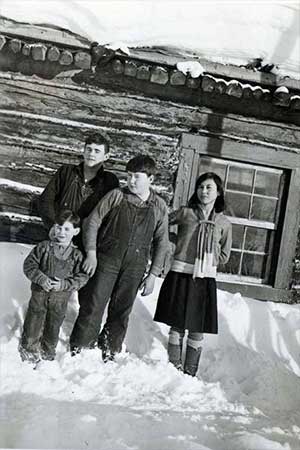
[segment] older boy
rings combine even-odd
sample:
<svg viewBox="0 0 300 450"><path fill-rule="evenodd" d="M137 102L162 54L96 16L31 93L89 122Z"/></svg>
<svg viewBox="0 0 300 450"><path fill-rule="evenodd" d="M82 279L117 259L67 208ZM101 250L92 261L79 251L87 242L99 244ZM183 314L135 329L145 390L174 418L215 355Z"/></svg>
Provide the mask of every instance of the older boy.
<svg viewBox="0 0 300 450"><path fill-rule="evenodd" d="M22 336L19 349L22 359L36 363L40 358L51 360L55 359L55 351L61 325L64 319L68 301L72 291L80 289L88 280L88 275L82 270L83 254L72 243L72 238L79 233L80 217L66 209L59 214L52 229L51 240L43 241L36 245L24 261L24 274L32 281L31 288L32 293L25 319Z"/></svg>
<svg viewBox="0 0 300 450"><path fill-rule="evenodd" d="M39 199L38 207L39 213L46 227L50 230L55 220L56 213L65 208L70 209L78 214L81 220L88 216L103 196L111 190L119 186L118 178L112 173L104 170L103 164L109 157L109 145L106 139L100 134L92 134L86 139L83 154L83 162L78 165L65 165L61 166L49 182ZM82 248L81 238L77 237L75 241L78 246Z"/></svg>
<svg viewBox="0 0 300 450"><path fill-rule="evenodd" d="M102 351L103 360L113 359L115 354L121 351L122 345L126 332L130 313L139 287L143 288L142 295L148 295L153 291L155 279L162 271L168 246L168 216L166 204L150 187L154 177L155 163L149 156L139 155L130 160L126 166L127 174L127 187L122 189L116 189L107 194L99 203L84 223L83 234L84 243L87 256L83 266L89 275L93 276L81 291L80 311L70 338L71 350L73 355L83 347L93 347L97 341ZM107 321L100 335L101 322L105 307L109 300ZM143 279L149 256L152 245L152 261L148 275Z"/></svg>

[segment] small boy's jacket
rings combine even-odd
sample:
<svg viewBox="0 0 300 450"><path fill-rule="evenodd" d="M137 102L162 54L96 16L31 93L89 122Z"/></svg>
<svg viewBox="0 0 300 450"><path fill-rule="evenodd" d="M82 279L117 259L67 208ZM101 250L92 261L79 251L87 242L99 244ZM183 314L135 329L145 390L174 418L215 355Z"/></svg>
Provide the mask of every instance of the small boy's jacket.
<svg viewBox="0 0 300 450"><path fill-rule="evenodd" d="M152 245L152 260L150 269L150 273L156 276L160 275L164 268L167 251L169 250L168 231L168 215L167 206L164 200L160 197L151 189L149 197L146 201L142 201L139 197L130 192L128 188L122 189L115 189L110 192L101 200L93 211L83 223L83 238L85 251L94 250L103 248L103 243L108 237L114 233L115 225L120 219L119 211L124 211L122 205L127 204L129 209L131 204L135 208L153 212L153 229L151 235L150 242L146 236L143 240L144 225L143 221L138 226L139 242L137 245L144 248L148 254ZM122 258L121 253L127 239L131 238L129 229L122 229L119 236L115 236L114 255L118 255ZM126 228L130 226L136 226L136 222L130 224L130 219L127 223ZM132 241L134 241L134 235Z"/></svg>
<svg viewBox="0 0 300 450"><path fill-rule="evenodd" d="M37 285L42 286L45 281L49 278L56 278L62 281L62 290L67 291L78 290L86 284L89 277L82 269L83 256L80 250L76 248L72 243L62 253L57 243L50 240L46 240L37 244L26 258L23 267L24 273L29 280L31 280L33 289Z"/></svg>

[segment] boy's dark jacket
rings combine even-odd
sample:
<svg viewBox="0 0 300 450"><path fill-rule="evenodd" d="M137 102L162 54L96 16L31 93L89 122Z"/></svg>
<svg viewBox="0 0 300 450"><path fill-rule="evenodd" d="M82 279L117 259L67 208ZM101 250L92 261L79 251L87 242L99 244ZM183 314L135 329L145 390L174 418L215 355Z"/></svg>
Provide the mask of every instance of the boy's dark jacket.
<svg viewBox="0 0 300 450"><path fill-rule="evenodd" d="M62 257L57 249L57 243L47 240L37 244L26 258L23 267L24 273L32 282L32 288L37 289L42 288L44 282L49 278L57 278L63 281L62 286L64 291L78 290L86 284L89 278L87 274L83 272L82 268L83 256L80 250L78 249L71 243Z"/></svg>
<svg viewBox="0 0 300 450"><path fill-rule="evenodd" d="M69 209L78 214L81 219L87 217L104 195L111 190L119 186L118 178L112 173L104 170L102 165L93 179L85 184L84 178L83 163L77 165L62 165L51 179L39 198L38 203L38 211L44 223L49 230L54 223L56 214L63 209Z"/></svg>

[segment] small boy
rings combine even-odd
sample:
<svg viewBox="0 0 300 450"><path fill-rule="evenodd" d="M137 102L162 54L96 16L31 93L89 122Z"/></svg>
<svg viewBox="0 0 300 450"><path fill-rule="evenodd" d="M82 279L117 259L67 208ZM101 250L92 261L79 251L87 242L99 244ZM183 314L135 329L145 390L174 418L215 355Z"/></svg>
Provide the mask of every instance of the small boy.
<svg viewBox="0 0 300 450"><path fill-rule="evenodd" d="M113 360L115 354L121 351L127 328L129 317L138 289L142 288L142 295L148 295L153 291L155 279L162 271L168 246L168 215L166 203L149 187L154 180L155 164L154 159L144 155L139 155L127 162L127 187L122 189L114 189L103 198L85 221L83 225L83 240L87 256L82 268L92 277L87 284L81 291L80 310L70 338L71 351L73 355L80 351L82 347L93 348L97 341L104 361ZM99 336L103 313L109 300L107 321ZM149 260L149 254L152 246L152 261L148 275L144 278L145 270Z"/></svg>
<svg viewBox="0 0 300 450"><path fill-rule="evenodd" d="M78 290L87 282L89 277L82 269L83 255L72 243L72 238L80 233L80 217L69 210L64 210L58 215L50 234L51 240L42 241L34 247L24 262L24 274L32 281L31 288L32 293L25 319L19 349L22 360L27 360L34 363L39 361L40 357L47 360L54 360L60 328L64 319L68 301L73 290Z"/></svg>
<svg viewBox="0 0 300 450"><path fill-rule="evenodd" d="M111 190L119 186L118 178L111 172L104 170L104 162L109 159L109 143L101 134L91 134L86 139L83 152L83 162L77 165L67 164L62 165L50 180L39 198L38 205L38 210L46 228L50 230L55 220L56 214L63 209L69 209L78 214L81 220L88 216L103 196ZM82 251L81 235L78 235L74 241Z"/></svg>

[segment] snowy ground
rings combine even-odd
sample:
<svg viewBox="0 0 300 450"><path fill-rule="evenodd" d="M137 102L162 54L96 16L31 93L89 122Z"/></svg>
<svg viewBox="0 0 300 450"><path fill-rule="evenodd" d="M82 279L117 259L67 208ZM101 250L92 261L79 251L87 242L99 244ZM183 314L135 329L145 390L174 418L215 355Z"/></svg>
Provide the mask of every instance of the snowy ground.
<svg viewBox="0 0 300 450"><path fill-rule="evenodd" d="M97 350L88 350L73 358L67 353L68 337L76 316L76 298L70 305L60 337L57 362L43 362L35 371L29 364L20 361L17 349L24 314L29 298L29 283L22 274L22 263L30 248L26 245L1 243L0 248L0 307L1 405L0 448L131 450L300 450L300 305L287 305L256 301L219 291L219 336L205 337L203 357L197 379L177 372L166 360L167 327L152 322L159 284L154 295L147 298L137 298L131 319L126 341L128 352L120 355L116 361L104 365Z"/></svg>

